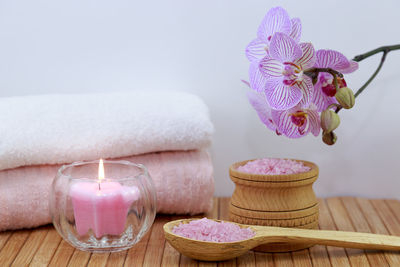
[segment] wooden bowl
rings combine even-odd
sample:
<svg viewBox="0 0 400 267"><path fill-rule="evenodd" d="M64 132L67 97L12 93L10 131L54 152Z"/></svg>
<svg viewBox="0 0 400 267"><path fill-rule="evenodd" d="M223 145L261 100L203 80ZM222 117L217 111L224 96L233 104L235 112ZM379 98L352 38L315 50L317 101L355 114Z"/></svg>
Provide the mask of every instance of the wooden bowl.
<svg viewBox="0 0 400 267"><path fill-rule="evenodd" d="M312 187L318 176L319 171L317 165L311 162L299 160L295 160L301 162L306 166L310 167L309 171L297 174L279 175L266 175L245 173L237 170L238 167L246 164L249 160L232 164L229 169L230 178L235 184L235 190L232 196L230 206L230 221L253 225L291 227L313 229L318 228L318 220L319 212L317 199ZM269 252L284 252L297 250L310 247L312 245L302 244L294 244L281 243L279 244L269 244L258 247L254 250Z"/></svg>

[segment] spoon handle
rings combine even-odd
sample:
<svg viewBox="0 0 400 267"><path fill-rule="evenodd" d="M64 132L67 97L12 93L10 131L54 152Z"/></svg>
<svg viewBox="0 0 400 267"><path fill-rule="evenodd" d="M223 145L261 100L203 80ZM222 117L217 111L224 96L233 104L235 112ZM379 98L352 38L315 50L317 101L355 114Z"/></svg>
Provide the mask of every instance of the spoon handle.
<svg viewBox="0 0 400 267"><path fill-rule="evenodd" d="M257 232L256 239L259 239L259 243L270 242L287 242L306 243L323 245L340 247L377 250L396 250L400 251L400 237L396 236L382 235L366 233L337 231L319 230L312 230L288 228L268 227L257 227Z"/></svg>

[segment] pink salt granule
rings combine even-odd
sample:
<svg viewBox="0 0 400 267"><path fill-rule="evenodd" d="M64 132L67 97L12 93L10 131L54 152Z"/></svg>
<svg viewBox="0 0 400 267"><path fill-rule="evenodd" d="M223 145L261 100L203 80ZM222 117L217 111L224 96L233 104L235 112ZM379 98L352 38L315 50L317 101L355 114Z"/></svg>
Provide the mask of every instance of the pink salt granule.
<svg viewBox="0 0 400 267"><path fill-rule="evenodd" d="M247 162L246 164L237 168L238 171L254 174L275 175L293 174L297 173L306 172L310 170L311 168L298 161L287 159L266 158L262 159L259 159L252 161Z"/></svg>
<svg viewBox="0 0 400 267"><path fill-rule="evenodd" d="M242 228L237 225L233 223L227 222L218 222L205 218L201 218L203 219L193 220L188 223L181 223L173 228L172 231L175 234L188 238L202 241L217 242L233 242L248 239L254 236L255 232L249 228Z"/></svg>

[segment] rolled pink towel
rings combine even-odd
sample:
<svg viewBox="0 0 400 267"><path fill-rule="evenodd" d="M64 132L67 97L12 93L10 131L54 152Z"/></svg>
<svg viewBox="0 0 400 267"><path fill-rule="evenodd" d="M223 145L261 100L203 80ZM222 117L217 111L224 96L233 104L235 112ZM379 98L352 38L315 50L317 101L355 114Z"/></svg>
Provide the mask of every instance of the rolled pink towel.
<svg viewBox="0 0 400 267"><path fill-rule="evenodd" d="M156 187L157 195L157 212L176 214L196 214L209 211L211 209L214 190L213 170L209 155L206 151L189 151L185 152L160 152L121 158L136 163L142 163L147 167ZM51 222L48 202L51 184L60 165L37 165L5 170L0 171L0 231L11 229L28 228L40 226Z"/></svg>

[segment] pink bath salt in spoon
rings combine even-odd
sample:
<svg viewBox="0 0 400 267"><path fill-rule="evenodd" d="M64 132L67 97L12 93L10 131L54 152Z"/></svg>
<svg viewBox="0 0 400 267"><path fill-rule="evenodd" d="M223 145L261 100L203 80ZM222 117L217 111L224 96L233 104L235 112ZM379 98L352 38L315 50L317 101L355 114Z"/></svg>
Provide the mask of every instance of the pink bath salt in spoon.
<svg viewBox="0 0 400 267"><path fill-rule="evenodd" d="M173 233L187 238L203 241L214 242L233 242L248 239L254 236L256 234L249 228L241 228L236 224L228 222L219 222L205 218L201 218L203 219L193 220L188 223L182 223L174 227L172 230Z"/></svg>

